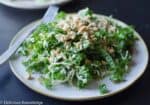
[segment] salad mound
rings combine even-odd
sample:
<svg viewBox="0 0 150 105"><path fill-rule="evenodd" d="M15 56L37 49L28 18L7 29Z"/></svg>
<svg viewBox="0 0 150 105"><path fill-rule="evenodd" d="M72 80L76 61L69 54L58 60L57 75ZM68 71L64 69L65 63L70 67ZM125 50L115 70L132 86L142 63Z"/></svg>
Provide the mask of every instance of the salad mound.
<svg viewBox="0 0 150 105"><path fill-rule="evenodd" d="M20 47L17 52L22 56L25 56L25 59L23 63L27 71L31 76L36 73L40 74L39 80L42 84L48 88L52 88L54 86L58 84L65 83L75 86L79 88L85 88L94 80L99 80L99 86L100 92L104 93L108 92L107 86L103 83L101 83L101 80L106 77L109 77L112 82L120 82L124 81L125 76L129 70L129 66L131 62L132 58L132 48L137 38L135 37L134 33L133 28L129 26L127 27L123 27L115 23L108 18L104 17L100 17L94 14L92 10L87 8L82 10L81 10L76 14L70 15L63 12L59 12L54 21L50 23L46 24L42 24L32 33L31 37L27 38Z"/></svg>

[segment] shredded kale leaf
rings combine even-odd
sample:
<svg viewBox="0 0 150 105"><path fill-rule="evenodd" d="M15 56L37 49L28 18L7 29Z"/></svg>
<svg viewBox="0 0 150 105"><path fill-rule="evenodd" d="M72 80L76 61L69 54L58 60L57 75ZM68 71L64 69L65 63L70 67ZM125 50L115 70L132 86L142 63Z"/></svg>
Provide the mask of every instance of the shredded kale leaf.
<svg viewBox="0 0 150 105"><path fill-rule="evenodd" d="M106 84L101 84L100 83L99 88L100 93L105 94L109 92L109 90L107 88Z"/></svg>

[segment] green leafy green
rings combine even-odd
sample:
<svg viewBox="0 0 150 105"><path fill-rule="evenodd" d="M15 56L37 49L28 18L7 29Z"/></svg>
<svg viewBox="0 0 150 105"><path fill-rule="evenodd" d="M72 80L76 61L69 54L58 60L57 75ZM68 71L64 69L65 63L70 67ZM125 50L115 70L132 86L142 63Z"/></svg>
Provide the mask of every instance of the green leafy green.
<svg viewBox="0 0 150 105"><path fill-rule="evenodd" d="M100 93L104 94L109 92L109 90L108 90L106 85L105 84L101 84L100 83L99 88Z"/></svg>
<svg viewBox="0 0 150 105"><path fill-rule="evenodd" d="M85 9L84 9L80 11L79 10L79 15L83 17L87 16L92 17L93 13L93 11L88 8L87 8Z"/></svg>
<svg viewBox="0 0 150 105"><path fill-rule="evenodd" d="M56 17L56 19L59 19L57 20L61 19L65 19L66 15L66 13L62 11L58 13Z"/></svg>

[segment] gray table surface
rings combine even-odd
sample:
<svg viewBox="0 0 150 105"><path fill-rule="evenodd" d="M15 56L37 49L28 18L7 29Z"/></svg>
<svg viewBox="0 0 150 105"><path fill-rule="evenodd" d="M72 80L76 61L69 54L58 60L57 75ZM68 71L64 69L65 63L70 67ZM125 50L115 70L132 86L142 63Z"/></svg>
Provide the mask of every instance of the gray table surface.
<svg viewBox="0 0 150 105"><path fill-rule="evenodd" d="M85 102L68 102L54 99L43 96L34 92L25 86L15 77L11 71L8 62L0 67L0 103L6 100L15 101L22 101L20 100L29 101L39 101L43 102L43 105L82 105L86 104L87 105L150 105L150 73L149 68L150 70L150 64L149 64L147 69L143 76L132 86L128 89L121 93L111 97L105 99ZM113 15L114 17L119 19L129 24L130 24L134 25L136 29L141 35L147 44L147 45L150 49L150 1L148 0L82 0L82 2L79 0L74 0L74 2L64 5L61 6L61 10L63 10L69 12L75 12L82 8L87 7L88 7L94 10L94 12L106 15ZM0 53L4 52L7 48L11 40L14 36L22 27L35 20L41 18L41 17L45 11L46 10L20 10L0 5Z"/></svg>

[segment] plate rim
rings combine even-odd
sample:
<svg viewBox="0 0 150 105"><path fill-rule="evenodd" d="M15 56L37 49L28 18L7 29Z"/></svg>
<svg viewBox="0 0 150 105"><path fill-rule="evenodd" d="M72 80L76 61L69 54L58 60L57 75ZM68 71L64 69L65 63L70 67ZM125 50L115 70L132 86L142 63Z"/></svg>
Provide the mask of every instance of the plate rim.
<svg viewBox="0 0 150 105"><path fill-rule="evenodd" d="M29 7L31 6L23 6L17 5L8 1L2 0L0 0L0 4L2 4L6 6L18 9L32 10L41 9L45 9L50 5L55 5L64 4L71 1L72 0L64 0L59 2L49 3L51 2L46 3L48 4L44 3L40 5Z"/></svg>
<svg viewBox="0 0 150 105"><path fill-rule="evenodd" d="M105 94L100 96L84 97L80 98L82 97L78 98L71 98L67 97L67 98L59 96L55 96L51 94L52 95L45 94L44 92L40 91L36 88L34 88L27 83L26 84L23 77L22 79L22 76L18 74L17 73L13 66L11 62L11 60L9 60L9 63L11 70L16 77L26 86L35 92L36 92L43 95L48 97L62 100L71 101L83 101L92 100L101 99L112 96L121 92L127 89L135 83L144 73L145 72L148 65L149 58L149 54L147 46L143 39L140 35L135 29L134 31L136 35L143 44L143 45L146 49L147 56L146 59L147 60L146 64L145 64L143 69L141 73L137 78L133 78L135 79L128 85L118 90L111 93ZM19 36L20 36L20 32L21 33L26 30L28 30L26 29L32 25L36 24L41 21L39 20L41 19L34 21L28 24L24 27L14 36L9 45L9 47L11 46L15 39ZM110 19L118 23L120 23L128 26L127 24L117 19L107 16L99 14L97 15L99 16Z"/></svg>

